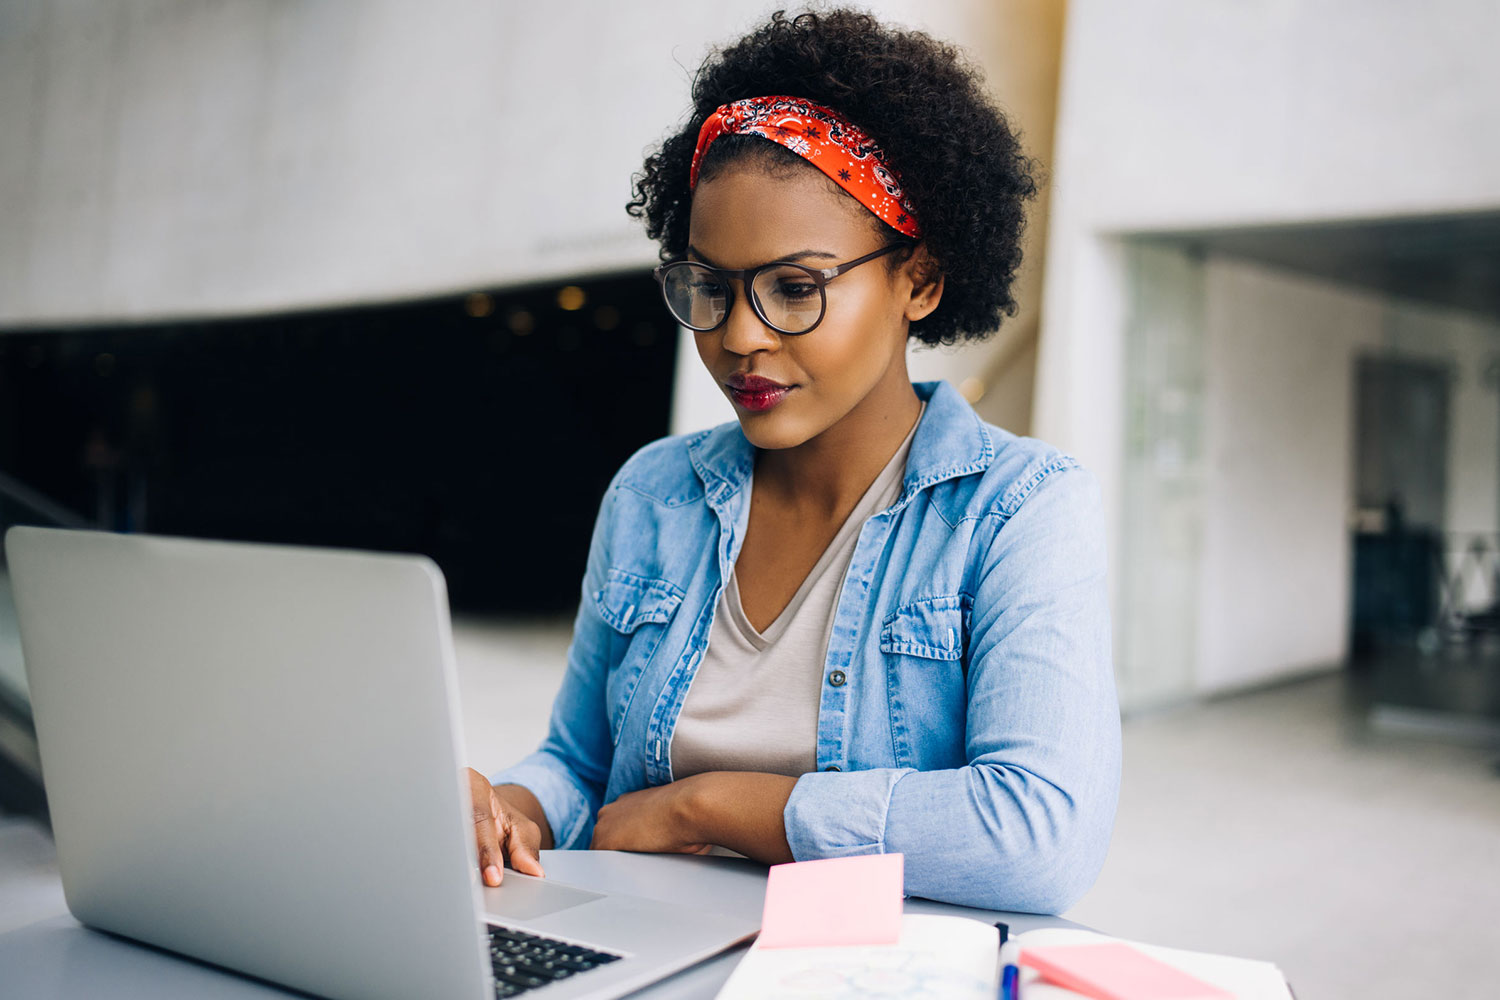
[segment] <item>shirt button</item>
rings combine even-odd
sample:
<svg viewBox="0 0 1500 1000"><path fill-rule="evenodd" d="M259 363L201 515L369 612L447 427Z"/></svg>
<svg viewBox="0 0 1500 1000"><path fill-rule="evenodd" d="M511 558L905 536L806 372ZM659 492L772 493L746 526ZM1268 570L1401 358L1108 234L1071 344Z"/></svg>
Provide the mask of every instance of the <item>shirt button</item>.
<svg viewBox="0 0 1500 1000"><path fill-rule="evenodd" d="M844 672L840 670L833 670L829 676L829 683L835 687L842 686L846 681L846 676Z"/></svg>
<svg viewBox="0 0 1500 1000"><path fill-rule="evenodd" d="M830 765L826 767L825 766L824 771L835 772L841 771L841 768L836 765Z"/></svg>

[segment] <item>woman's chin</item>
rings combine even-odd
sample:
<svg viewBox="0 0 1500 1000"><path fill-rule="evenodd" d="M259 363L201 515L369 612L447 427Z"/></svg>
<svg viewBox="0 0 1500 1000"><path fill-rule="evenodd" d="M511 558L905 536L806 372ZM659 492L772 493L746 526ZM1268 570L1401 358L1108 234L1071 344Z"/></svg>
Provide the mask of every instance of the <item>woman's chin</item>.
<svg viewBox="0 0 1500 1000"><path fill-rule="evenodd" d="M804 443L811 437L797 422L783 417L740 412L738 416L741 428L747 440L756 448L766 450L784 450Z"/></svg>

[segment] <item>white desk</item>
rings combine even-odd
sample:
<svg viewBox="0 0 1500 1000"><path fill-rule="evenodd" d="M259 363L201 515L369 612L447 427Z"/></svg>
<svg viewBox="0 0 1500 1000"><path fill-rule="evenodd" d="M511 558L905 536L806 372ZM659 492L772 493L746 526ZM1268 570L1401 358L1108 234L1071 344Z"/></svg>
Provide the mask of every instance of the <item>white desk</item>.
<svg viewBox="0 0 1500 1000"><path fill-rule="evenodd" d="M0 935L0 997L34 1000L78 1000L108 997L118 1000L260 1000L303 995L84 927L67 915L46 920ZM616 891L669 902L713 908L758 918L764 901L765 868L753 862L729 858L628 854L612 852L543 851L542 862L550 877L591 889ZM688 969L634 995L652 1000L697 1000L714 997L745 950L742 946ZM1017 933L1040 926L1080 926L1058 918L977 910L913 899L906 902L907 912L950 913L1008 922Z"/></svg>

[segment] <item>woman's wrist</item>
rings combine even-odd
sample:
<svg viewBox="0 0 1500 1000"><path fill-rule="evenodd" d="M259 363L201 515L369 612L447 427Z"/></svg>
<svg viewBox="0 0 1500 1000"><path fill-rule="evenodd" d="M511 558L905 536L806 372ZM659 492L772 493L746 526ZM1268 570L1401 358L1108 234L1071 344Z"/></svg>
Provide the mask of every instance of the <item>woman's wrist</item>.
<svg viewBox="0 0 1500 1000"><path fill-rule="evenodd" d="M754 772L704 772L681 780L683 789L677 805L678 813L676 819L685 841L718 845L769 863L792 860L784 829L783 812L797 779L786 776Z"/></svg>
<svg viewBox="0 0 1500 1000"><path fill-rule="evenodd" d="M704 772L684 779L684 794L680 800L678 821L686 839L698 843L722 844L726 834L726 821L725 791L731 772Z"/></svg>

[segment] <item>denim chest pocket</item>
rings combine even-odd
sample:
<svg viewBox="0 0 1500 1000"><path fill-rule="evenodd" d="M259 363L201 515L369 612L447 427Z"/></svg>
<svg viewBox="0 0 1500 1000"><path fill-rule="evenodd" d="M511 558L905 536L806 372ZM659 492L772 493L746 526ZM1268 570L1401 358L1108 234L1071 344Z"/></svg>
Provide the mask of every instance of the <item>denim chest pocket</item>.
<svg viewBox="0 0 1500 1000"><path fill-rule="evenodd" d="M880 635L880 647L883 652L901 654L934 660L962 660L965 653L969 614L972 602L966 594L928 598L902 605L884 618Z"/></svg>
<svg viewBox="0 0 1500 1000"><path fill-rule="evenodd" d="M627 638L626 652L611 668L605 685L613 743L618 744L623 720L639 683L684 595L682 590L666 580L651 578L612 568L607 571L604 586L593 595L599 615L610 628Z"/></svg>
<svg viewBox="0 0 1500 1000"><path fill-rule="evenodd" d="M879 645L884 655L893 753L896 765L927 770L961 766L965 761L963 737L965 731L967 642L971 598L965 595L931 597L901 605L883 619Z"/></svg>

